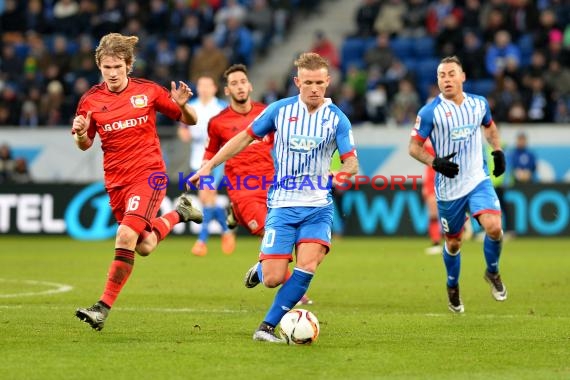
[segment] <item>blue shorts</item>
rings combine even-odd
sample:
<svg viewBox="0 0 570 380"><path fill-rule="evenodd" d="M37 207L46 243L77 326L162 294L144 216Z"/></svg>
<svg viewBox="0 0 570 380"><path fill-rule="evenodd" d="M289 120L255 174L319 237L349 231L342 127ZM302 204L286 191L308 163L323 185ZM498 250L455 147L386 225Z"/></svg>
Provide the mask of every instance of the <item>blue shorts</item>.
<svg viewBox="0 0 570 380"><path fill-rule="evenodd" d="M266 220L265 231L264 237L261 245L260 260L271 258L286 258L292 260L292 252L294 247L301 243L318 243L326 247L327 253L330 248L331 236L331 231L333 219L333 203L323 207L299 207L269 208Z"/></svg>
<svg viewBox="0 0 570 380"><path fill-rule="evenodd" d="M455 237L461 234L466 218L466 212L469 211L473 217L486 213L501 214L501 210L499 200L490 180L486 179L480 183L468 194L461 198L451 201L437 201L439 216L443 231L448 237Z"/></svg>

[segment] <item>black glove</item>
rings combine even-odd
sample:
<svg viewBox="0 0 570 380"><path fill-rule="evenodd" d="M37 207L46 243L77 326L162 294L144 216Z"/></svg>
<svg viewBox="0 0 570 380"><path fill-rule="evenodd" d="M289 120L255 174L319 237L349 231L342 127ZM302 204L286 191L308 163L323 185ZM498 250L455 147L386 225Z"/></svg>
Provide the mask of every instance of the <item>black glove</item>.
<svg viewBox="0 0 570 380"><path fill-rule="evenodd" d="M454 178L459 172L459 165L450 160L458 153L454 152L454 153L448 155L444 157L436 157L433 161L432 165L433 169L447 177Z"/></svg>
<svg viewBox="0 0 570 380"><path fill-rule="evenodd" d="M492 152L492 153L494 164L493 176L498 177L500 176L505 172L506 168L506 164L504 152L501 150L497 150Z"/></svg>

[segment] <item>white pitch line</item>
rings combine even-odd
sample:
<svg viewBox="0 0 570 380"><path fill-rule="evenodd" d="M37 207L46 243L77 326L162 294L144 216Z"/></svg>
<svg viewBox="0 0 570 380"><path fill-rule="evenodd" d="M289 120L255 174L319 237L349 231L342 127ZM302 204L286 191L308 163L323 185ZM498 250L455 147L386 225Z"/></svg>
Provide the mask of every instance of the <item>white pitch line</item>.
<svg viewBox="0 0 570 380"><path fill-rule="evenodd" d="M140 307L142 308L130 307L114 307L112 310L132 312L145 312L168 313L246 313L250 310L217 309L206 309L184 308L148 308ZM36 309L57 310L76 310L77 305L62 306L48 305L37 305L0 305L0 309L23 309L28 307Z"/></svg>
<svg viewBox="0 0 570 380"><path fill-rule="evenodd" d="M0 294L0 298L13 298L29 296L48 295L67 292L72 290L74 288L70 285L50 282L45 281L29 280L18 280L0 279L0 282L21 283L28 285L41 286L53 287L53 289L43 290L45 291L28 292L24 292L8 294Z"/></svg>
<svg viewBox="0 0 570 380"><path fill-rule="evenodd" d="M380 314L388 317L393 316L421 317L436 318L442 318L453 317L475 319L516 319L514 318L543 319L570 320L570 316L562 316L544 315L536 314L532 315L528 314L515 315L511 314L477 314L473 313L453 314L449 313L404 314L400 313L396 313ZM136 312L171 313L213 313L226 314L247 313L252 311L245 309L225 309L227 308L215 309L183 308L165 308L131 307L115 307L112 309L117 311ZM36 309L55 310L75 310L78 305L70 305L66 306L58 305L40 305L34 304L24 305L20 304L18 305L0 305L0 309L24 309L28 307Z"/></svg>
<svg viewBox="0 0 570 380"><path fill-rule="evenodd" d="M525 317L529 319L534 319L532 318L540 319L544 318L549 319L570 319L570 316L554 316L550 315L530 314L512 315L514 314L484 314L468 313L454 314L450 312L448 313L427 313L423 316L430 317L434 317L438 318L445 317L455 317L462 318L462 317L478 319L493 319L497 318L508 319L521 318Z"/></svg>
<svg viewBox="0 0 570 380"><path fill-rule="evenodd" d="M245 313L249 311L247 310L220 309L205 309L183 308L143 308L125 307L116 309L124 311L141 312L147 312L170 313Z"/></svg>

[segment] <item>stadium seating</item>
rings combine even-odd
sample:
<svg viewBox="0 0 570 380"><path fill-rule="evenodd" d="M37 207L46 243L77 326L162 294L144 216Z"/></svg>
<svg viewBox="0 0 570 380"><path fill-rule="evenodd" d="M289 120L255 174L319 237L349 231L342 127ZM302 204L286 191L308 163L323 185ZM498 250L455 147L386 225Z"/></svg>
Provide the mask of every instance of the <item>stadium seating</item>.
<svg viewBox="0 0 570 380"><path fill-rule="evenodd" d="M425 59L417 60L417 63L414 68L414 71L419 82L436 81L436 74L437 68L440 62L439 58L429 58Z"/></svg>
<svg viewBox="0 0 570 380"><path fill-rule="evenodd" d="M395 56L404 61L405 60L414 57L414 39L409 37L394 37L390 42L390 46Z"/></svg>
<svg viewBox="0 0 570 380"><path fill-rule="evenodd" d="M364 68L364 56L367 46L367 39L356 37L345 39L341 48L341 69L344 74L347 68L352 65L360 68Z"/></svg>
<svg viewBox="0 0 570 380"><path fill-rule="evenodd" d="M478 95L487 96L494 90L495 86L495 81L492 79L479 79L474 81L473 82L473 92Z"/></svg>
<svg viewBox="0 0 570 380"><path fill-rule="evenodd" d="M420 81L415 84L416 89L422 101L426 100L429 94L429 90L431 85L433 84L437 84L437 81L434 77L433 80L426 80Z"/></svg>
<svg viewBox="0 0 570 380"><path fill-rule="evenodd" d="M531 34L525 34L520 37L516 43L520 50L521 54L521 67L525 67L529 65L531 60L532 55L534 50L534 45L533 38Z"/></svg>
<svg viewBox="0 0 570 380"><path fill-rule="evenodd" d="M468 80L464 82L463 87L464 92L471 93L475 93L475 88L474 84L472 80Z"/></svg>
<svg viewBox="0 0 570 380"><path fill-rule="evenodd" d="M423 37L418 37L413 40L413 49L414 55L417 59L436 57L435 48L435 42L433 38L428 36Z"/></svg>
<svg viewBox="0 0 570 380"><path fill-rule="evenodd" d="M407 58L401 59L401 60L403 64L407 69L410 73L414 73L415 69L416 66L418 61L413 57L409 57Z"/></svg>

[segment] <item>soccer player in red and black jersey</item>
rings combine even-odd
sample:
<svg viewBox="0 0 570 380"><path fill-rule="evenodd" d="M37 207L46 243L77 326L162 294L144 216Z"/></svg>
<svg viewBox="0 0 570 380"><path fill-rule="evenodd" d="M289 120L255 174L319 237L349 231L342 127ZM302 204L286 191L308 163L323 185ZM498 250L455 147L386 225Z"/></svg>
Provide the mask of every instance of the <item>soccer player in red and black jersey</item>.
<svg viewBox="0 0 570 380"><path fill-rule="evenodd" d="M231 207L237 222L247 228L251 234L263 236L265 219L267 212L267 192L274 176L274 168L271 151L273 145L271 139L266 139L252 144L225 164L225 173L228 183L227 189L231 202ZM225 95L229 97L230 105L210 120L208 127L208 142L205 150L203 164L214 156L227 141L246 128L265 108L264 104L252 101L250 97L253 88L247 76L247 68L243 65L238 64L230 66L223 75L226 82L224 90Z"/></svg>
<svg viewBox="0 0 570 380"><path fill-rule="evenodd" d="M255 141L234 157L225 162L225 175L228 182L227 189L231 203L230 208L230 216L235 218L237 223L247 228L252 235L263 236L265 227L265 221L267 214L267 193L274 179L274 164L271 151L273 147L273 135L268 135L261 140ZM266 105L251 100L251 95L253 88L248 78L246 65L236 64L229 67L224 73L225 84L224 91L225 95L229 97L230 105L210 120L208 127L208 142L205 150L203 164L209 160L232 138L240 132L246 129L255 118L265 109ZM305 294L299 303L311 305L312 301ZM246 281L246 287L253 287L258 284L252 285Z"/></svg>
<svg viewBox="0 0 570 380"><path fill-rule="evenodd" d="M176 209L157 218L157 214L166 192L167 183L166 170L156 129L156 111L174 120L178 120L193 126L197 121L195 110L186 104L192 94L188 85L180 81L178 87L172 81L170 91L151 81L129 77L135 60L134 49L139 37L111 33L102 38L95 52L95 60L104 81L94 86L80 99L72 127L72 133L78 147L82 150L90 149L97 133L100 137L104 160L105 186L110 198L110 206L119 225L116 235L114 259L110 267L104 291L99 301L90 307L77 309L76 316L96 330L101 330L110 310L133 269L135 251L142 256L148 256L170 232L176 223L192 221L202 223L202 213L194 208L186 194L180 197Z"/></svg>

